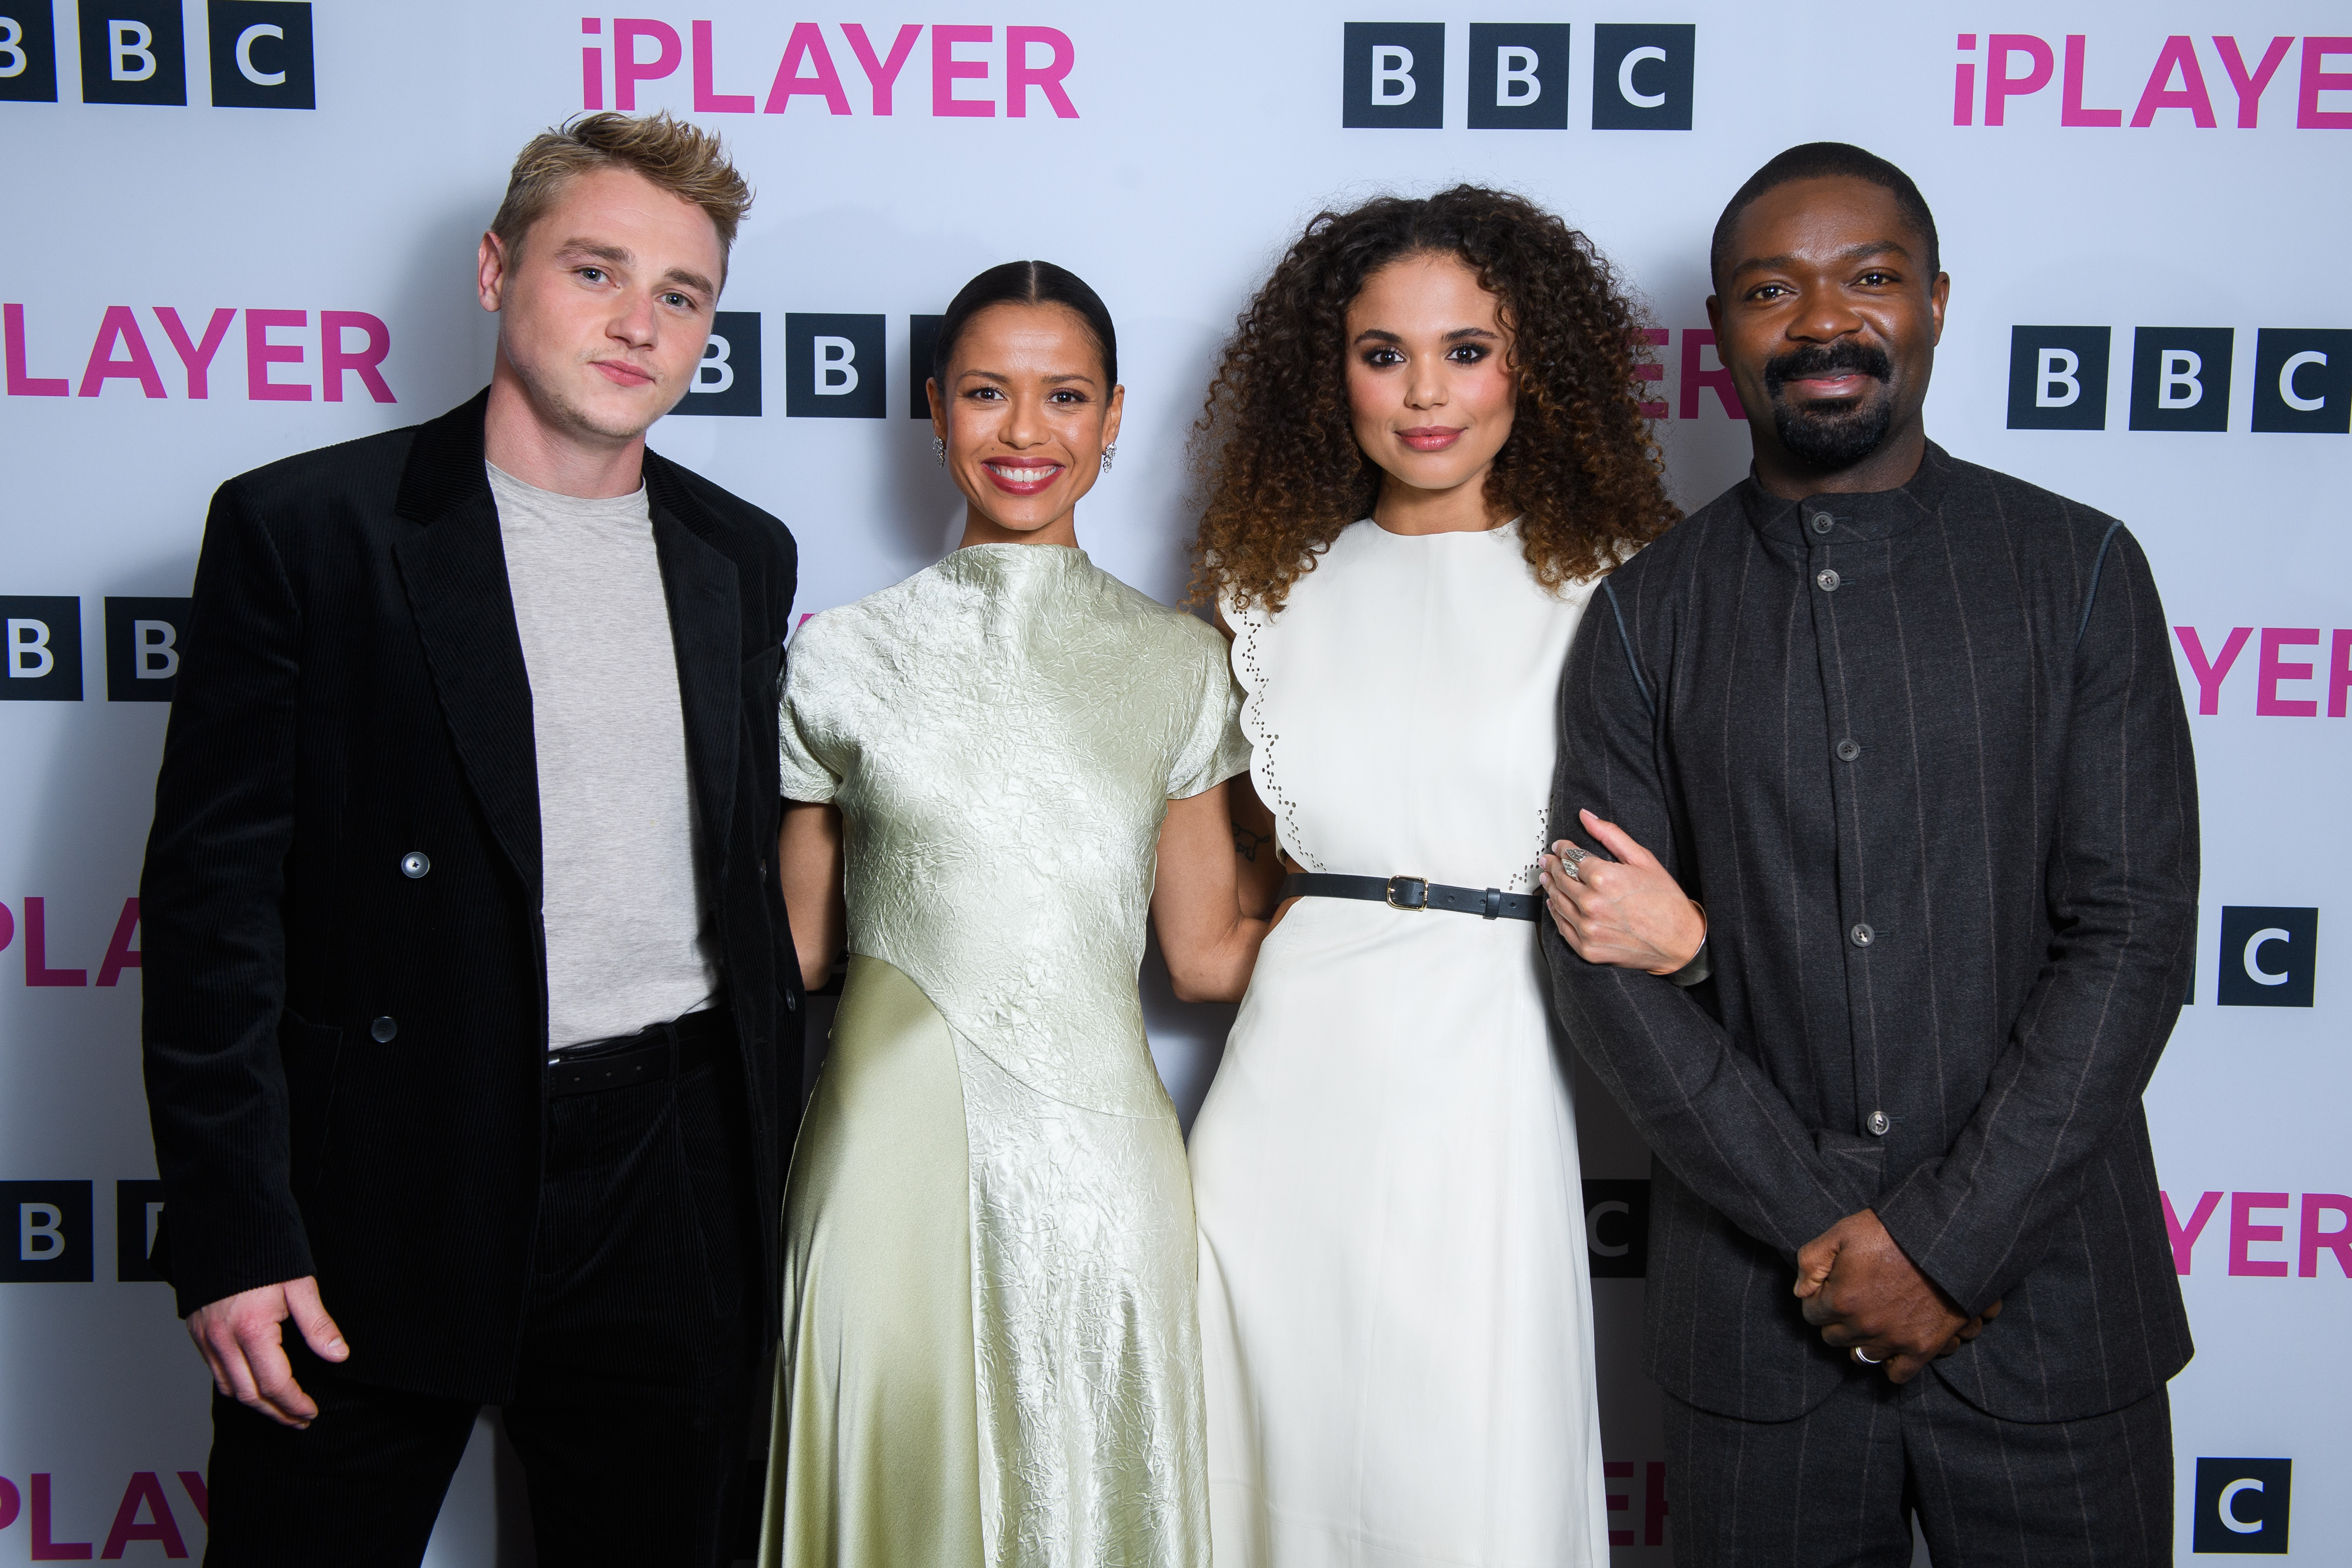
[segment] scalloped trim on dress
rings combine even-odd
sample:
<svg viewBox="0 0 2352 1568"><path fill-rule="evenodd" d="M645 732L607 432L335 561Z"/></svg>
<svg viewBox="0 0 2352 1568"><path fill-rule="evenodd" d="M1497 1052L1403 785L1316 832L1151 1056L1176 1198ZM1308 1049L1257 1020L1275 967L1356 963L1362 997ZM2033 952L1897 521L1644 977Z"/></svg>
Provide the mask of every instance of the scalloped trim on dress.
<svg viewBox="0 0 2352 1568"><path fill-rule="evenodd" d="M1241 727L1253 749L1253 765L1249 771L1265 801L1276 815L1279 844L1306 870L1321 873L1328 869L1306 846L1296 819L1297 802L1283 790L1276 767L1276 748L1281 737L1266 729L1263 705L1268 680L1258 657L1257 639L1266 622L1255 605L1244 608L1224 600L1219 606L1235 631L1232 664L1246 694L1240 717Z"/></svg>

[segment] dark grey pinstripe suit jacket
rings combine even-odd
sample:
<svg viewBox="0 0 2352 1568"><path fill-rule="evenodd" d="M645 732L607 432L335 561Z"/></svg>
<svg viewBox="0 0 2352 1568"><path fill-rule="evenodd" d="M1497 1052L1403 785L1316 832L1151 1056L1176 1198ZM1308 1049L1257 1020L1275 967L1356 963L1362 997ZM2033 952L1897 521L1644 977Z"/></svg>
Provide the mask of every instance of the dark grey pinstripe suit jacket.
<svg viewBox="0 0 2352 1568"><path fill-rule="evenodd" d="M1922 1270L1972 1312L2003 1300L2004 1316L1937 1371L1972 1404L2006 1419L2061 1421L2114 1409L2154 1391L2192 1352L2163 1221L2141 1098L2190 980L2199 867L2193 757L2161 608L2143 552L2114 519L1929 446L1920 472L1900 491L1780 502L1747 481L1687 519L1608 580L1589 608L1564 674L1553 823L1581 841L1576 809L1589 806L1652 848L1708 910L1715 978L1689 993L1643 973L1585 965L1545 925L1558 1007L1568 1031L1655 1151L1646 1368L1669 1392L1706 1410L1753 1419L1792 1419L1858 1371L1804 1322L1790 1291L1794 1251L1843 1216L1871 1206Z"/></svg>

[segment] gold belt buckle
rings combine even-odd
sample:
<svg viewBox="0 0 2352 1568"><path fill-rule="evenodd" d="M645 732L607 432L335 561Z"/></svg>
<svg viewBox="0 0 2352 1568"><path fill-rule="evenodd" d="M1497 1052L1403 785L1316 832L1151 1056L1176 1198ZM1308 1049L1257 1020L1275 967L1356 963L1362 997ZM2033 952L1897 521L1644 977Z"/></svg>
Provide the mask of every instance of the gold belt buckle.
<svg viewBox="0 0 2352 1568"><path fill-rule="evenodd" d="M1429 906L1429 883L1426 877L1414 875L1393 875L1387 879L1384 889L1385 899L1390 907L1409 912L1425 912ZM1418 883L1421 891L1420 903L1403 903L1399 901L1399 885L1401 883Z"/></svg>

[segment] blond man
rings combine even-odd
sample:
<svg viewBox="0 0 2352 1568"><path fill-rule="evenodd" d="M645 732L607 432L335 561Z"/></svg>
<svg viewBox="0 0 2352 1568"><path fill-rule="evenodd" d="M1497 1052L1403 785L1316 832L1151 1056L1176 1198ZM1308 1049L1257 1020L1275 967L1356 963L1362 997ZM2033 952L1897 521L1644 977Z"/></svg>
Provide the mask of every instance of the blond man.
<svg viewBox="0 0 2352 1568"><path fill-rule="evenodd" d="M685 393L705 346L748 188L710 135L667 119L594 115L529 143L478 254L480 303L499 319L490 385L431 423L293 457L228 481L213 499L144 873L145 1079L167 1207L156 1253L215 1382L209 1563L415 1564L480 1406L499 1406L526 1472L541 1561L706 1565L731 1556L756 1363L773 1334L775 1202L799 1072L799 979L767 851L777 839L775 691L796 572L793 538L774 517L646 449L645 431Z"/></svg>

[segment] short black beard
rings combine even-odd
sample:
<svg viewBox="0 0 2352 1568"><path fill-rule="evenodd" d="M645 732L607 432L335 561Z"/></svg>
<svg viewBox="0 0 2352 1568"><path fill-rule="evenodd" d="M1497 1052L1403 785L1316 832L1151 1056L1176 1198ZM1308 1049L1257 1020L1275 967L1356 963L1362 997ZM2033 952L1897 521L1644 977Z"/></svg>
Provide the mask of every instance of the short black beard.
<svg viewBox="0 0 2352 1568"><path fill-rule="evenodd" d="M1767 361L1764 374L1779 442L1791 456L1807 466L1826 471L1844 470L1869 456L1884 443L1892 425L1891 361L1882 349L1848 340L1793 351ZM1783 392L1787 382L1843 371L1866 374L1881 382L1881 391L1852 402L1823 401L1800 405L1790 403Z"/></svg>

